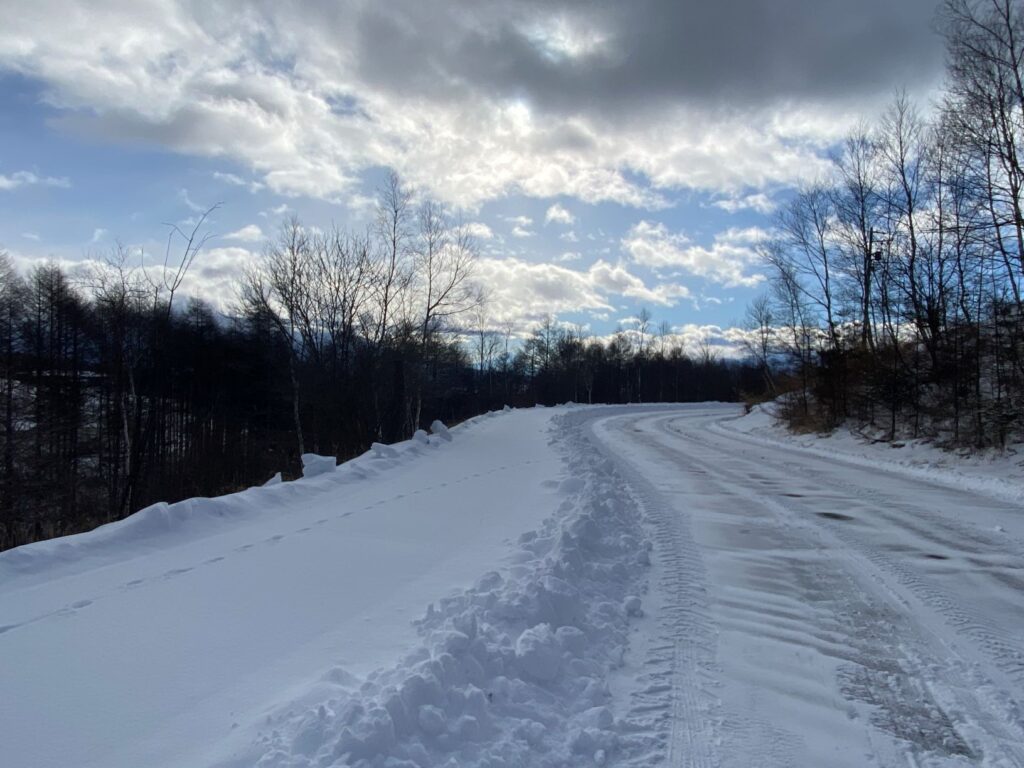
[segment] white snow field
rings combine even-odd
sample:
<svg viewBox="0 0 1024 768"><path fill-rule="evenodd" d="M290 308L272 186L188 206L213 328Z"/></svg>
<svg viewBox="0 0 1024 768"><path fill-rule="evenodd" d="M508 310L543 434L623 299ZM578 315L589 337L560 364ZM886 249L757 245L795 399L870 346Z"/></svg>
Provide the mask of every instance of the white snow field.
<svg viewBox="0 0 1024 768"><path fill-rule="evenodd" d="M742 419L737 405L568 407L500 412L394 446L381 446L336 469L310 460L307 478L216 499L159 505L95 532L0 553L0 765L16 768L313 767L542 766L1024 766L1024 514L1020 466L1007 459L1004 478L968 467L906 466L880 459L883 449L780 436L760 411Z"/></svg>

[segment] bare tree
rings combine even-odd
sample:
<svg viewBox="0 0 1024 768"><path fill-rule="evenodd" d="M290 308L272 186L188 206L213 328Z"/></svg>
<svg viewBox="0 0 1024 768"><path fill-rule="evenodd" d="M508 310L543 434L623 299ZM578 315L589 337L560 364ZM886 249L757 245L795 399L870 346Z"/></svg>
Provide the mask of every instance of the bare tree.
<svg viewBox="0 0 1024 768"><path fill-rule="evenodd" d="M844 266L849 275L850 303L859 308L860 342L861 348L870 349L874 346L873 319L871 313L873 270L879 248L881 221L881 195L878 162L878 143L867 127L862 125L847 137L842 151L836 159L838 182L833 195L836 215L838 222L837 235L845 252Z"/></svg>
<svg viewBox="0 0 1024 768"><path fill-rule="evenodd" d="M747 353L756 363L762 374L767 392L773 395L777 392L771 370L771 361L776 330L774 326L775 318L771 298L766 292L754 299L746 310L746 324L749 334L744 336L743 346Z"/></svg>
<svg viewBox="0 0 1024 768"><path fill-rule="evenodd" d="M832 197L825 185L817 184L801 189L779 216L778 222L782 235L775 245L765 250L766 260L781 274L785 275L786 292L797 291L801 298L800 304L805 312L811 305L818 308L832 349L840 349L838 294L838 273L836 268L835 211Z"/></svg>
<svg viewBox="0 0 1024 768"><path fill-rule="evenodd" d="M298 366L304 351L316 346L312 342L314 312L310 296L310 243L308 234L296 218L292 218L283 225L276 241L265 248L262 263L244 274L240 292L241 302L248 312L270 318L288 351L293 424L299 457L306 452L301 417Z"/></svg>
<svg viewBox="0 0 1024 768"><path fill-rule="evenodd" d="M419 231L415 267L415 277L419 289L421 341L426 346L431 332L439 322L480 305L483 299L480 289L471 279L478 250L475 240L466 226L452 222L439 204L428 201L421 204L418 214Z"/></svg>
<svg viewBox="0 0 1024 768"><path fill-rule="evenodd" d="M401 304L403 294L407 290L411 276L408 260L414 235L412 204L413 192L402 183L398 174L392 171L388 175L383 187L379 190L375 224L375 233L378 243L377 277L374 282L377 306L377 322L373 340L379 345L384 340L394 319L393 315L395 307Z"/></svg>

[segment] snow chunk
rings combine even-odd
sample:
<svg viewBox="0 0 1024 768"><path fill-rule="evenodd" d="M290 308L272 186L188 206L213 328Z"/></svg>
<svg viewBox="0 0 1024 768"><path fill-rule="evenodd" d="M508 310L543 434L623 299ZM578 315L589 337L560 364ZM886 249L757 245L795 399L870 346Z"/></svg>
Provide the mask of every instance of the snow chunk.
<svg viewBox="0 0 1024 768"><path fill-rule="evenodd" d="M623 606L627 615L627 616L636 617L643 616L642 606L642 602L640 598L636 596L630 596L625 599Z"/></svg>
<svg viewBox="0 0 1024 768"><path fill-rule="evenodd" d="M303 474L303 478L309 478L324 474L335 470L337 466L337 462L335 456L322 456L311 453L302 454Z"/></svg>
<svg viewBox="0 0 1024 768"><path fill-rule="evenodd" d="M558 674L561 664L561 650L556 636L548 624L540 624L523 631L516 643L516 657L523 672L531 677L541 681L549 681L554 679Z"/></svg>
<svg viewBox="0 0 1024 768"><path fill-rule="evenodd" d="M445 424L439 420L434 420L431 425L430 428L431 433L438 436L447 441L451 441L452 437L449 430Z"/></svg>
<svg viewBox="0 0 1024 768"><path fill-rule="evenodd" d="M398 452L390 446L379 442L373 442L371 446L371 450L376 458L398 458L399 456Z"/></svg>

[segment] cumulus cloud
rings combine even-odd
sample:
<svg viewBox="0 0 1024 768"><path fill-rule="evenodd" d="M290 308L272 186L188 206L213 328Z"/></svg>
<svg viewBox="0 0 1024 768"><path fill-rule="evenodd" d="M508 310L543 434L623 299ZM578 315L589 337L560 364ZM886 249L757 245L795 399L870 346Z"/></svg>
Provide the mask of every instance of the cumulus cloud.
<svg viewBox="0 0 1024 768"><path fill-rule="evenodd" d="M553 222L568 225L572 225L575 221L573 214L560 204L556 203L548 208L545 217L545 223L551 223Z"/></svg>
<svg viewBox="0 0 1024 768"><path fill-rule="evenodd" d="M218 311L227 312L238 299L238 276L255 264L259 257L257 253L242 247L222 247L203 250L196 259L182 285L182 296L197 296L208 302Z"/></svg>
<svg viewBox="0 0 1024 768"><path fill-rule="evenodd" d="M678 299L691 296L689 289L684 285L666 282L650 288L638 277L629 272L624 265L614 265L599 259L589 270L596 285L609 293L616 294L639 301L673 307Z"/></svg>
<svg viewBox="0 0 1024 768"><path fill-rule="evenodd" d="M683 233L672 232L663 224L643 220L632 227L622 241L622 247L630 256L633 262L660 271L679 269L727 286L753 286L764 280L764 276L758 273L749 273L748 269L758 266L760 260L753 247L764 232L758 228L730 229L717 235L710 247L695 244Z"/></svg>
<svg viewBox="0 0 1024 768"><path fill-rule="evenodd" d="M0 191L11 191L26 186L39 186L63 188L69 188L71 185L69 179L62 177L52 177L42 176L30 171L18 171L8 175L0 174Z"/></svg>
<svg viewBox="0 0 1024 768"><path fill-rule="evenodd" d="M197 296L219 312L228 313L238 300L238 276L255 264L259 257L257 253L241 247L221 247L201 250L185 277L177 295L178 302ZM68 277L86 289L95 283L96 275L110 268L102 258L71 259L12 251L10 255L15 266L22 274L28 274L34 267L52 264L60 267ZM155 251L148 251L140 246L133 246L131 250L137 250L139 257L130 266L144 265L148 278L159 284L163 277L165 268L163 254ZM168 278L175 268L167 266Z"/></svg>
<svg viewBox="0 0 1024 768"><path fill-rule="evenodd" d="M515 258L482 258L477 265L476 276L487 291L489 311L497 321L530 321L552 314L576 311L612 309L603 291L597 286L589 273L552 264L534 263Z"/></svg>
<svg viewBox="0 0 1024 768"><path fill-rule="evenodd" d="M260 217L265 218L277 217L279 218L284 216L292 210L287 203L283 203L268 210L261 211L259 214Z"/></svg>
<svg viewBox="0 0 1024 768"><path fill-rule="evenodd" d="M534 321L545 316L571 312L612 312L615 308L614 301L623 297L650 304L666 307L674 306L678 300L688 298L691 294L685 286L671 283L649 286L624 265L616 265L600 260L586 269L572 269L561 264L529 262L515 257L497 258L484 257L477 264L476 275L488 294L488 310L496 321Z"/></svg>
<svg viewBox="0 0 1024 768"><path fill-rule="evenodd" d="M466 232L471 236L480 240L490 240L494 238L494 233L488 225L482 222L471 222L465 225Z"/></svg>
<svg viewBox="0 0 1024 768"><path fill-rule="evenodd" d="M228 234L223 235L223 239L244 242L259 242L263 240L265 236L262 230L258 225L251 224Z"/></svg>
<svg viewBox="0 0 1024 768"><path fill-rule="evenodd" d="M182 0L98 0L78 7L55 0L38 0L6 18L0 33L0 68L42 81L50 105L65 111L53 123L82 134L162 146L177 152L228 159L247 169L272 192L341 201L356 193L361 171L388 165L445 202L470 209L511 193L658 209L668 205L670 189L693 188L719 193L788 183L820 172L823 151L862 108L888 98L895 83L936 83L942 67L941 47L927 27L936 0L862 0L799 0L781 7L751 0L725 4L652 0L641 13L612 0L509 3L489 0L467 5L439 0L398 0L384 4L316 1L297 4L193 3Z"/></svg>
<svg viewBox="0 0 1024 768"><path fill-rule="evenodd" d="M714 201L711 205L731 213L735 213L745 210L752 210L758 213L766 215L775 211L777 207L774 201L766 193L761 192L746 195L729 197Z"/></svg>

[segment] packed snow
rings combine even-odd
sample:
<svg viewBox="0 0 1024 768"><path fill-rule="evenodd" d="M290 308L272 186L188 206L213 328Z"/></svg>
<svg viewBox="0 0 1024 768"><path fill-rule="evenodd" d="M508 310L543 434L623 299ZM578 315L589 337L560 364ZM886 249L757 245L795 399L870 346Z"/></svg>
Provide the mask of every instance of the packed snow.
<svg viewBox="0 0 1024 768"><path fill-rule="evenodd" d="M760 409L745 417L736 405L507 408L450 429L439 421L401 445L374 444L364 456L338 466L331 457L303 456L304 477L223 497L157 505L97 531L0 553L0 764L15 766L369 768L625 765L750 766L1024 765L1024 533L1016 489L1024 485L1015 456L961 464L916 445L904 454L851 437L789 437Z"/></svg>

